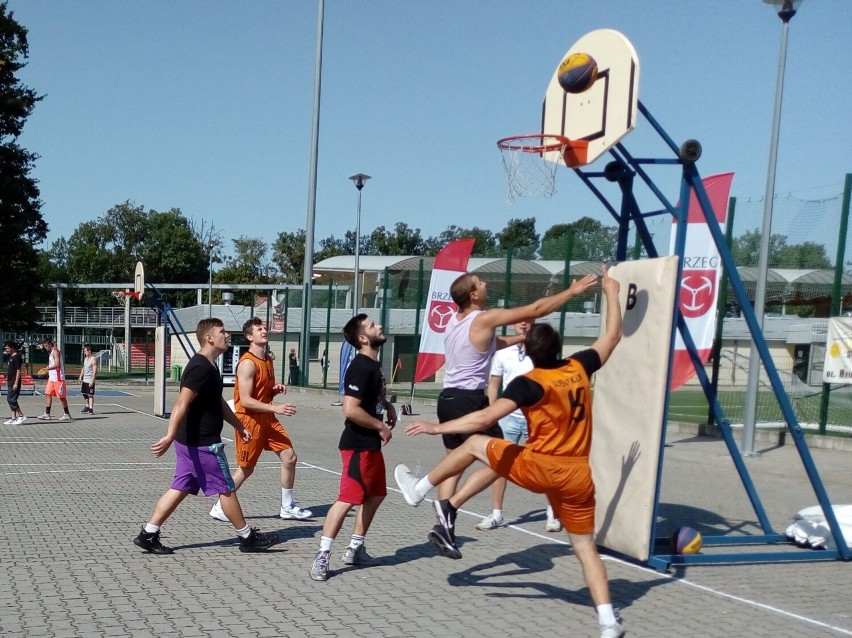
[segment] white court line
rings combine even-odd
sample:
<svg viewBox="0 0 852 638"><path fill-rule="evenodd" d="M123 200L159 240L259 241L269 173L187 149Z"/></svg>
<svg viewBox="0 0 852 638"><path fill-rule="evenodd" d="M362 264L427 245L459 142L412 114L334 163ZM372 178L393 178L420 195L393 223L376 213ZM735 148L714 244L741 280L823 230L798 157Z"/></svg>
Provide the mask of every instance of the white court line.
<svg viewBox="0 0 852 638"><path fill-rule="evenodd" d="M652 568L636 564L626 560L602 554L602 559L623 565L657 577L663 577L692 588L730 600L741 603L819 627L829 629L845 635L852 636L852 631L770 605L698 584L687 579L659 572ZM19 475L96 472L132 471L148 470L151 465L160 465L161 463L149 462L128 465L137 465L138 467L126 468L106 467L102 468L13 472L3 473L4 476ZM507 528L542 539L555 544L570 546L570 542L525 529L515 525L508 525ZM301 461L296 465L302 469L311 469L338 476L342 474L340 472ZM483 514L459 508L458 512L482 519ZM258 466L278 467L279 462L260 462ZM401 494L399 489L388 487L389 491ZM431 499L423 499L431 503Z"/></svg>

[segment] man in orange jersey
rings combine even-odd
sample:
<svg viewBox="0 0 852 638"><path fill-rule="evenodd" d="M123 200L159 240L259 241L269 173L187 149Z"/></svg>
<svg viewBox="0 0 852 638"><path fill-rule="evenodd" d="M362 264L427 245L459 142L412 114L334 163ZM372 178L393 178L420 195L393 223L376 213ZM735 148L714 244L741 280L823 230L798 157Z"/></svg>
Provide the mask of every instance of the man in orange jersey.
<svg viewBox="0 0 852 638"><path fill-rule="evenodd" d="M602 638L617 638L623 635L623 625L612 606L606 569L597 551L594 539L595 491L589 460L592 436L591 375L607 361L622 335L622 316L618 298L619 284L603 270L602 289L607 301L605 333L589 347L563 360L561 338L551 326L544 324L535 325L526 335L525 348L534 365L533 370L512 380L501 397L488 407L442 424L415 422L406 427L407 435L428 434L470 433L486 430L492 423L520 408L528 420L529 436L525 446L483 435L472 436L443 460L426 476L418 480L404 467L395 476L405 499L411 505L417 506L429 491L448 477L459 474L478 459L489 466L494 480L501 476L535 493L544 493L570 537L573 550L581 564L585 581L598 612ZM483 488L481 480L468 482L450 499L433 501L440 525L435 529L454 545L452 531L457 508Z"/></svg>
<svg viewBox="0 0 852 638"><path fill-rule="evenodd" d="M312 517L312 511L299 507L293 497L293 491L297 458L288 433L278 420L276 414L291 416L296 413L296 407L289 403L273 403L273 396L286 392L286 385L276 384L272 359L265 350L270 339L264 323L256 316L244 322L243 329L244 336L249 343L249 350L240 357L237 368L237 380L234 390L234 412L253 437L247 442L236 439L236 455L238 467L233 477L237 490L253 472L263 450L269 450L278 455L282 463L280 477L282 500L280 515L282 519L304 519ZM210 511L210 516L227 522L227 518L218 501Z"/></svg>

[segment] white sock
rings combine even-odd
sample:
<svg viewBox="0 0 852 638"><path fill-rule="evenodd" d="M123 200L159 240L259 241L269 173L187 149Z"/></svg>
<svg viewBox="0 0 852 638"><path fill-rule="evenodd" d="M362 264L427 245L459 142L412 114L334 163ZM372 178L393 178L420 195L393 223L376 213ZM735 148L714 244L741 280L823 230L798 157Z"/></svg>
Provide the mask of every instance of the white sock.
<svg viewBox="0 0 852 638"><path fill-rule="evenodd" d="M321 536L320 551L330 551L334 540L335 539L331 537Z"/></svg>
<svg viewBox="0 0 852 638"><path fill-rule="evenodd" d="M547 517L548 521L553 520L554 520L554 511L551 505L547 505Z"/></svg>
<svg viewBox="0 0 852 638"><path fill-rule="evenodd" d="M429 480L427 475L419 480L415 487L415 491L418 497L423 497L427 494L435 487Z"/></svg>
<svg viewBox="0 0 852 638"><path fill-rule="evenodd" d="M292 504L293 500L293 489L281 488L282 498L282 507L288 507Z"/></svg>
<svg viewBox="0 0 852 638"><path fill-rule="evenodd" d="M145 525L144 530L147 533L155 533L159 531L161 527L150 522Z"/></svg>
<svg viewBox="0 0 852 638"><path fill-rule="evenodd" d="M247 523L244 528L240 529L237 529L236 532L239 537L244 539L249 537L251 533L251 529L249 525Z"/></svg>
<svg viewBox="0 0 852 638"><path fill-rule="evenodd" d="M498 509L494 508L492 512L492 516L496 519L502 519L503 516L502 509Z"/></svg>
<svg viewBox="0 0 852 638"><path fill-rule="evenodd" d="M615 625L617 622L612 604L603 604L596 607L599 618L599 624L604 625Z"/></svg>
<svg viewBox="0 0 852 638"><path fill-rule="evenodd" d="M349 548L356 549L364 544L365 536L360 535L352 534L350 539Z"/></svg>

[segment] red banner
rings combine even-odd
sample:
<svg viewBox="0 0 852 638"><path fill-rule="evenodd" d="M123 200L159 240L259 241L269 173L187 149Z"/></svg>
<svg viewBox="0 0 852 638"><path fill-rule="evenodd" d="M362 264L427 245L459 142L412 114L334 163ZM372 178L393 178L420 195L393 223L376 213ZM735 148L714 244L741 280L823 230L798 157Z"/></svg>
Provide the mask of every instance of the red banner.
<svg viewBox="0 0 852 638"><path fill-rule="evenodd" d="M436 257L430 281L426 312L414 379L415 383L432 376L445 363L443 334L450 317L459 309L450 296L450 287L454 280L465 273L475 240L473 238L457 240L446 245Z"/></svg>

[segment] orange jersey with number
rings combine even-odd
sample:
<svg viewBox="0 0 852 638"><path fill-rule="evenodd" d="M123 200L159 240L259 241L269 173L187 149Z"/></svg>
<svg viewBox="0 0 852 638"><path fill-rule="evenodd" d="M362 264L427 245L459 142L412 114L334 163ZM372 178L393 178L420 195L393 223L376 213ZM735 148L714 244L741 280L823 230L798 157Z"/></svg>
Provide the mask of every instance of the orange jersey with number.
<svg viewBox="0 0 852 638"><path fill-rule="evenodd" d="M535 368L524 375L541 386L544 391L542 399L535 405L521 408L528 422L529 435L525 447L537 453L555 456L589 457L592 438L592 422L590 381L584 367L579 363L569 359L568 364L554 368Z"/></svg>
<svg viewBox="0 0 852 638"><path fill-rule="evenodd" d="M275 383L273 363L270 358L261 359L247 351L240 358L238 366L248 359L254 363L255 367L251 397L263 403L272 403L274 395L273 390ZM241 404L239 382L237 381L234 387L234 397L235 413L239 416L246 415L258 420L275 420L275 414L248 410Z"/></svg>

